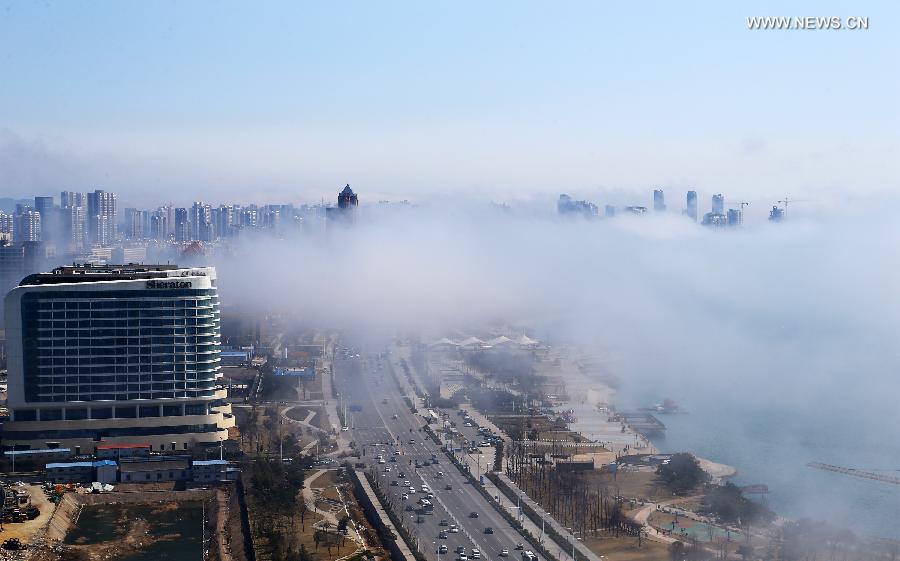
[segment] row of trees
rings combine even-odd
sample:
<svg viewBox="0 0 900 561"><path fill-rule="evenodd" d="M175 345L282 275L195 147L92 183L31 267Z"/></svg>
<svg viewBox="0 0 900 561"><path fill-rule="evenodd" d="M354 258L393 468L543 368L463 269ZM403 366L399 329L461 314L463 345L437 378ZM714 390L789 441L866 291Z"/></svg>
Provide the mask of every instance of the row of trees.
<svg viewBox="0 0 900 561"><path fill-rule="evenodd" d="M624 534L642 538L642 526L631 522L624 514L622 503L602 482L588 477L585 472L560 470L549 462L528 457L525 447L515 442L510 445L507 473L519 488L544 507L557 521L583 535L590 533L596 536L602 532L610 532L617 536Z"/></svg>

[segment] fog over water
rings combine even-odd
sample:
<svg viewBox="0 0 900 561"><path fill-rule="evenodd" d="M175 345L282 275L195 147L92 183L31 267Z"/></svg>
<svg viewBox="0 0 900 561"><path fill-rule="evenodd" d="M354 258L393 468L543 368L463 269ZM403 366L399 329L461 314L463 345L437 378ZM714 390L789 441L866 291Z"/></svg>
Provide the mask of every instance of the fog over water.
<svg viewBox="0 0 900 561"><path fill-rule="evenodd" d="M561 219L533 202L504 208L462 203L451 205L364 207L354 228L331 230L327 236L301 241L246 240L233 257L217 259L223 303L287 307L300 317L336 327L362 327L387 336L399 329L431 330L499 319L532 326L546 341L578 344L609 358L608 368L621 379L621 401L637 405L672 396L692 411L684 418L666 417L670 429L663 449L684 448L739 467L741 483L770 483L772 504L783 514L815 516L854 526L859 532L900 537L883 516L900 516L900 487L811 470L805 462L820 461L867 469L900 469L900 448L894 434L900 423L900 350L896 341L900 326L900 225L887 213L821 211L780 224L757 222L738 230L714 231L692 223L675 213L592 221ZM867 208L889 208L888 200Z"/></svg>

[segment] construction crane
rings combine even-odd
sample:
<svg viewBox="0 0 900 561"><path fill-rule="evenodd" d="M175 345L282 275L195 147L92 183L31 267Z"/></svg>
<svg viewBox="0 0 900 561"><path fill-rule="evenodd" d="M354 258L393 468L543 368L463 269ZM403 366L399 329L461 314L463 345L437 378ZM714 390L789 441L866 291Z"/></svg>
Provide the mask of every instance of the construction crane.
<svg viewBox="0 0 900 561"><path fill-rule="evenodd" d="M805 199L790 199L786 195L783 200L779 200L775 203L784 205L784 212L783 214L786 219L787 208L789 203L806 202L810 202Z"/></svg>
<svg viewBox="0 0 900 561"><path fill-rule="evenodd" d="M900 485L900 477L875 473L875 471L900 471L900 470L874 470L870 471L833 465L817 462L807 463L808 467L824 470L860 478L898 485Z"/></svg>
<svg viewBox="0 0 900 561"><path fill-rule="evenodd" d="M739 205L740 207L739 215L740 219L740 224L743 225L743 217L744 207L749 205L751 203L744 201L725 201L725 204L734 205Z"/></svg>

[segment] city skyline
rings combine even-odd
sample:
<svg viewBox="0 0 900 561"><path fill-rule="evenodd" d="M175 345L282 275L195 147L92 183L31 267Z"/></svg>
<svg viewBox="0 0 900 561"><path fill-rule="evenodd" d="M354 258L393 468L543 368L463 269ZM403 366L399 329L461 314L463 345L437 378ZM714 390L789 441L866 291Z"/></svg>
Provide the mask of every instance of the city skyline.
<svg viewBox="0 0 900 561"><path fill-rule="evenodd" d="M898 21L896 5L868 2L853 7L872 21L869 30L856 32L766 32L747 29L745 18L782 7L704 3L691 9L660 2L648 9L576 3L550 11L534 3L444 7L436 13L411 4L348 7L279 3L250 17L239 4L137 7L106 3L84 6L11 2L0 25L0 52L6 72L17 77L0 94L0 182L5 196L101 189L117 192L138 207L193 191L198 199L246 197L264 203L329 196L334 184L359 182L373 198L415 198L450 193L501 199L571 191L638 190L654 184L708 192L739 192L746 200L779 199L787 192L827 201L853 195L897 193L897 113L891 100L900 97L896 57L888 57ZM847 11L840 3L795 2L789 11L797 15Z"/></svg>

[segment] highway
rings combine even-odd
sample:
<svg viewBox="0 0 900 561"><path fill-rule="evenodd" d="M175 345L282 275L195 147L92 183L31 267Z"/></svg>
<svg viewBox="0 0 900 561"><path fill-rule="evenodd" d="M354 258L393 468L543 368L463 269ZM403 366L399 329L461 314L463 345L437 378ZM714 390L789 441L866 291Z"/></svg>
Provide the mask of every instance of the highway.
<svg viewBox="0 0 900 561"><path fill-rule="evenodd" d="M424 425L423 418L410 412L391 374L389 361L374 353L354 354L336 358L334 364L336 390L346 403L352 425L351 434L359 449L365 451L362 461L376 467L393 504L398 505L409 529L419 542L420 549L427 558L440 561L459 558L455 553L457 546L464 546L470 560L472 548L479 548L482 560L501 560L500 551L505 548L509 550L509 558L519 559L521 552L515 550L516 544L526 542L448 459L446 455L421 429ZM417 501L425 496L420 489L424 482L434 495L434 514L421 514ZM416 491L408 500L401 500L404 490L402 474L414 484ZM440 461L437 465L423 465L434 456ZM440 555L437 550L441 544L447 545L448 552ZM375 457L381 452L386 462L380 465ZM455 525L461 530L457 533L449 533L450 525ZM447 532L447 539L438 538L442 530ZM424 466L417 469L414 465L417 460ZM471 512L479 513L477 519L470 516ZM446 520L447 526L440 526L441 520ZM399 481L395 487L390 484L393 480ZM490 527L494 533L484 533Z"/></svg>

